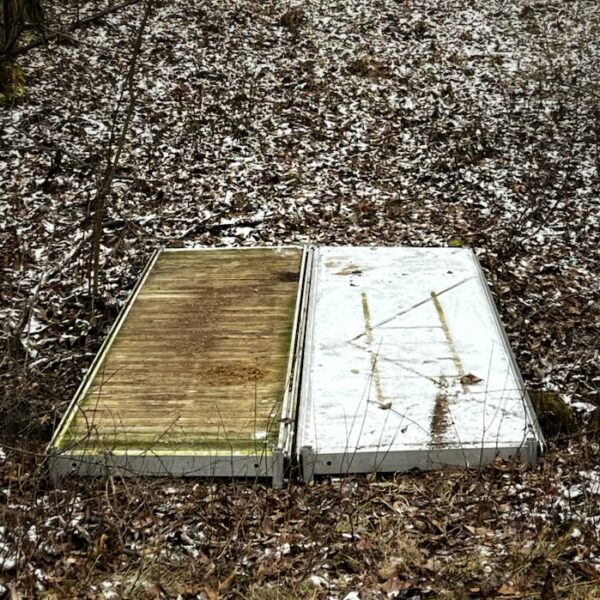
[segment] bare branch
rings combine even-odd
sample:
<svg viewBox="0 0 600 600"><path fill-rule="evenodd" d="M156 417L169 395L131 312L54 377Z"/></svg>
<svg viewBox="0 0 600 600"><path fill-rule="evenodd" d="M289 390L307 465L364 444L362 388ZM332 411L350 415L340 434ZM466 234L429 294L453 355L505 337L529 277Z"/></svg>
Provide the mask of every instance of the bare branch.
<svg viewBox="0 0 600 600"><path fill-rule="evenodd" d="M116 168L119 162L126 139L134 109L136 98L134 91L134 82L144 33L152 5L152 0L147 0L133 49L125 82L118 101L114 116L108 150L108 162L94 201L95 210L92 239L91 273L92 277L92 296L96 297L98 290L99 259L103 220L105 209L106 198L110 192ZM116 135L116 124L120 107L126 90L128 94L128 102L122 127L114 154L111 152Z"/></svg>

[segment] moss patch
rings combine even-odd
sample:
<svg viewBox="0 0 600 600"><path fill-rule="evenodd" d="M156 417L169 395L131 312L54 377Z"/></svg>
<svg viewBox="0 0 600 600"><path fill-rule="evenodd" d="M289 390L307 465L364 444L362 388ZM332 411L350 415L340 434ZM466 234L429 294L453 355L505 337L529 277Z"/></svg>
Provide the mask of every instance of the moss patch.
<svg viewBox="0 0 600 600"><path fill-rule="evenodd" d="M4 105L11 104L21 99L25 96L25 81L23 71L21 67L16 61L8 60L0 61L0 105Z"/></svg>
<svg viewBox="0 0 600 600"><path fill-rule="evenodd" d="M575 422L573 412L570 406L565 403L557 392L542 390L530 390L529 395L537 415L539 423L545 435L549 437L555 437L560 434L569 432L573 429Z"/></svg>

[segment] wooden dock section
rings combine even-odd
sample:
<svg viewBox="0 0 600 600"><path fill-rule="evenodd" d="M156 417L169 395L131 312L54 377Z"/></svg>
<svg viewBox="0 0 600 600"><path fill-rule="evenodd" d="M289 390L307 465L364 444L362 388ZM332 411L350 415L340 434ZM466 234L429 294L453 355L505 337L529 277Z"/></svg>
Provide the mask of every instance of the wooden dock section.
<svg viewBox="0 0 600 600"><path fill-rule="evenodd" d="M297 322L302 285L304 252L302 248L163 250L156 257L108 339L53 441L55 474L62 475L75 470L98 475L110 464L129 474L155 474L278 477L286 433L282 429L282 413L286 412L293 380Z"/></svg>

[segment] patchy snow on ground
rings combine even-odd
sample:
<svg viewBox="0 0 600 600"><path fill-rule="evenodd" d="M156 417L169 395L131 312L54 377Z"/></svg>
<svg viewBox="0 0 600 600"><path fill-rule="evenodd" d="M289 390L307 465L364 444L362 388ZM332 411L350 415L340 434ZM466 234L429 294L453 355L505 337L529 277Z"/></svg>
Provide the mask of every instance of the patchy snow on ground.
<svg viewBox="0 0 600 600"><path fill-rule="evenodd" d="M132 120L105 206L98 211L98 189L123 124L130 93L124 86L143 3L135 4L19 58L27 79L27 96L21 104L0 108L0 391L5 403L0 415L3 434L47 440L153 249L163 244L221 246L293 243L472 246L482 262L528 387L561 392L579 409L597 406L600 399L600 177L600 4L595 0L514 0L336 0L305 2L207 0L201 3L157 0L150 14L134 83ZM169 564L174 597L211 597L204 587L183 587L181 573L193 572L216 594L235 572L247 597L250 575L270 583L291 572L302 585L317 582L330 597L372 597L362 586L393 598L460 586L476 597L491 589L515 598L518 590L537 590L545 554L569 568L569 582L597 576L597 445L572 452L574 442L530 474L490 472L488 481L461 475L368 485L339 482L280 493L173 484L134 488L116 481L92 491L45 490L33 476L35 453L19 460L9 443L1 455L3 515L10 526L2 530L0 561L14 573L19 555L28 561L19 576L36 590L67 586L101 564L93 580L96 597L120 595L132 574L109 576L137 560ZM107 3L58 1L47 8L64 24ZM98 297L90 293L93 228L101 221ZM354 555L378 567L360 571ZM530 578L519 561L536 566ZM495 575L511 568L510 580Z"/></svg>

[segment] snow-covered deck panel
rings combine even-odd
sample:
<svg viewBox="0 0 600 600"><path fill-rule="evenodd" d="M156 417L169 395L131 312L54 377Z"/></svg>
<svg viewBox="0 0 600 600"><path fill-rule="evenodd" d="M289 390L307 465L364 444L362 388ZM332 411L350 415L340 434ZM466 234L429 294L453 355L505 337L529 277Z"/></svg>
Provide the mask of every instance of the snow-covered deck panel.
<svg viewBox="0 0 600 600"><path fill-rule="evenodd" d="M443 463L470 465L493 459L497 451L507 455L520 451L523 459L533 462L541 435L482 273L472 251L465 249L385 248L336 247L316 249L313 264L297 445L305 475L314 473L390 471L438 466Z"/></svg>
<svg viewBox="0 0 600 600"><path fill-rule="evenodd" d="M52 442L54 471L57 475L77 469L80 474L98 474L111 465L127 474L167 474L205 476L268 476L280 478L283 461L282 453L290 450L287 440L290 426L282 423L282 410L288 420L294 397L293 380L297 322L304 267L303 248L164 250L157 255L109 337Z"/></svg>

